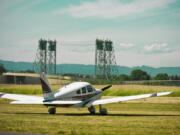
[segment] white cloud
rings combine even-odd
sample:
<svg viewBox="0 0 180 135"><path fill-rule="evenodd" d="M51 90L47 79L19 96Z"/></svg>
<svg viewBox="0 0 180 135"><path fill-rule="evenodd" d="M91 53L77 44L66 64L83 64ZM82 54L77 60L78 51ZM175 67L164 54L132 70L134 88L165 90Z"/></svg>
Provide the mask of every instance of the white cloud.
<svg viewBox="0 0 180 135"><path fill-rule="evenodd" d="M157 43L152 43L154 44L144 46L144 48L143 48L145 52L152 53L164 53L172 51L171 50L168 46L168 44L166 43L159 44Z"/></svg>
<svg viewBox="0 0 180 135"><path fill-rule="evenodd" d="M169 53L158 53L151 55L147 55L143 53L139 53L131 51L122 51L118 53L116 53L116 61L118 65L122 65L134 67L132 66L139 66L144 65L156 67L170 66L174 67L175 66L180 66L180 64L177 59L178 58L180 57L180 51L176 50L178 51L176 51Z"/></svg>
<svg viewBox="0 0 180 135"><path fill-rule="evenodd" d="M120 43L118 47L122 49L129 49L135 46L133 45L135 44L129 43Z"/></svg>
<svg viewBox="0 0 180 135"><path fill-rule="evenodd" d="M139 14L143 13L147 11L151 11L156 9L160 9L168 7L168 4L172 3L176 0L149 0L151 1L145 0L138 0L128 3L124 3L120 2L117 0L98 0L94 2L84 2L79 5L71 5L63 10L57 11L57 13L66 14L68 14L74 17L82 18L86 17L90 17L109 18L114 18L123 16Z"/></svg>

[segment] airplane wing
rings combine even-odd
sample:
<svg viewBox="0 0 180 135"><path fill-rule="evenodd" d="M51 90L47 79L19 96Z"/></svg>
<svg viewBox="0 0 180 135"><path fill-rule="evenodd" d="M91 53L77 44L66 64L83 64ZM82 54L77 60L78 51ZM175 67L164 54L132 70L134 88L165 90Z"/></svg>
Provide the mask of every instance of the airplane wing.
<svg viewBox="0 0 180 135"><path fill-rule="evenodd" d="M13 100L24 101L42 101L45 99L43 97L33 96L28 95L16 94L1 93L0 94L0 98L4 98Z"/></svg>
<svg viewBox="0 0 180 135"><path fill-rule="evenodd" d="M103 104L113 103L125 101L139 99L147 98L151 97L162 96L167 95L173 93L171 92L161 92L159 93L147 94L139 95L131 96L119 97L107 99L102 99L93 101L86 105L87 106L91 106Z"/></svg>
<svg viewBox="0 0 180 135"><path fill-rule="evenodd" d="M44 99L43 97L32 96L19 94L12 94L4 93L0 93L0 97L3 98L14 100L16 101L12 101L11 104L36 104L51 105L73 105L83 102L81 101L52 101L44 102L43 103Z"/></svg>
<svg viewBox="0 0 180 135"><path fill-rule="evenodd" d="M74 105L82 102L80 101L51 101L47 102L39 101L12 101L11 104L36 104L51 105Z"/></svg>

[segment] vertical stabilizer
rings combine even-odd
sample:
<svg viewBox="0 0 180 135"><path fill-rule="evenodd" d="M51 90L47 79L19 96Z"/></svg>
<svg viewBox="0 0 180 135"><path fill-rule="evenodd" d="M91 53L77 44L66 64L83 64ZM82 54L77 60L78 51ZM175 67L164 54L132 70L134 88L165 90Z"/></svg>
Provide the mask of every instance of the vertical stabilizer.
<svg viewBox="0 0 180 135"><path fill-rule="evenodd" d="M56 99L54 98L54 94L49 84L44 72L43 71L40 75L40 79L43 93L45 101L48 101Z"/></svg>

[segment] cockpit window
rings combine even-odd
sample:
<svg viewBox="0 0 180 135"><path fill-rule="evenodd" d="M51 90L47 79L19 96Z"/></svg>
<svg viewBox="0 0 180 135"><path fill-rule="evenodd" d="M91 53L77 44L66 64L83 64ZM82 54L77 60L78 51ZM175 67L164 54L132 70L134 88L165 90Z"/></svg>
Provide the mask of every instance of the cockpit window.
<svg viewBox="0 0 180 135"><path fill-rule="evenodd" d="M88 92L93 92L93 90L92 86L88 85L87 88Z"/></svg>
<svg viewBox="0 0 180 135"><path fill-rule="evenodd" d="M81 94L81 90L80 89L76 91L77 94Z"/></svg>
<svg viewBox="0 0 180 135"><path fill-rule="evenodd" d="M86 87L83 87L82 89L82 93L86 93Z"/></svg>

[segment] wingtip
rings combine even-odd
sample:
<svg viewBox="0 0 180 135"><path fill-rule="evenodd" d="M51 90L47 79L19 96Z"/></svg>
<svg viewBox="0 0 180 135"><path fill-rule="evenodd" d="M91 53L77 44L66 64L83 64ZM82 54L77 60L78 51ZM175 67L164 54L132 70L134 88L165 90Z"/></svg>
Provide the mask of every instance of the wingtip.
<svg viewBox="0 0 180 135"><path fill-rule="evenodd" d="M173 93L173 91L172 91L168 92L164 92L168 95Z"/></svg>
<svg viewBox="0 0 180 135"><path fill-rule="evenodd" d="M174 91L170 91L169 94L172 94L173 92Z"/></svg>
<svg viewBox="0 0 180 135"><path fill-rule="evenodd" d="M157 93L157 96L161 96L168 95L173 93L173 91L169 91L171 92L165 92Z"/></svg>

